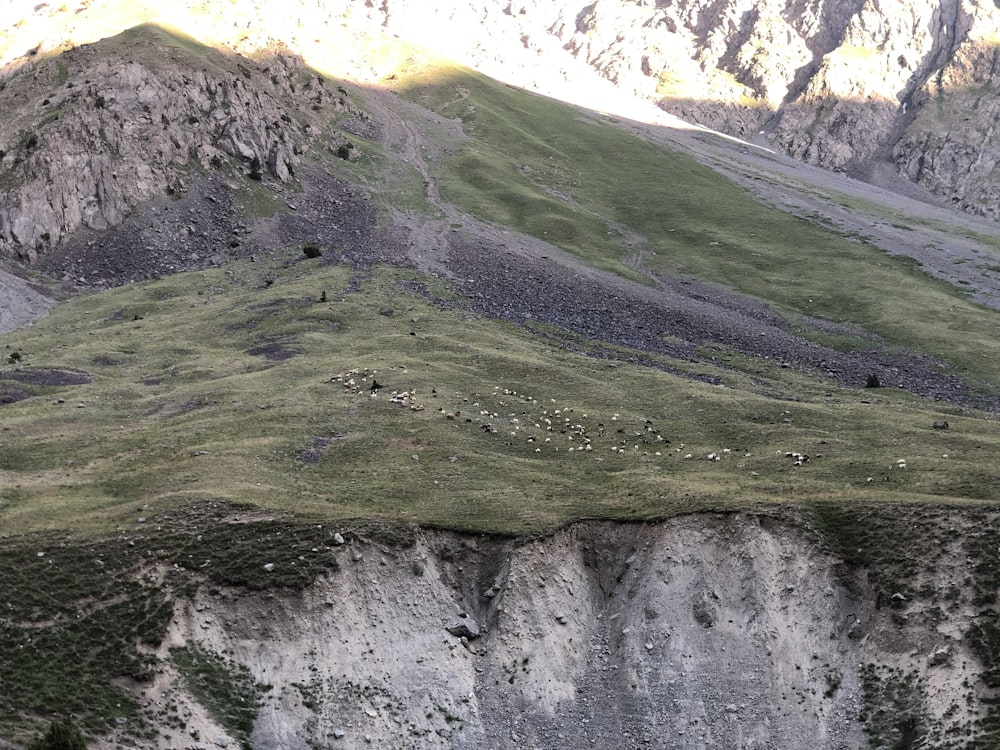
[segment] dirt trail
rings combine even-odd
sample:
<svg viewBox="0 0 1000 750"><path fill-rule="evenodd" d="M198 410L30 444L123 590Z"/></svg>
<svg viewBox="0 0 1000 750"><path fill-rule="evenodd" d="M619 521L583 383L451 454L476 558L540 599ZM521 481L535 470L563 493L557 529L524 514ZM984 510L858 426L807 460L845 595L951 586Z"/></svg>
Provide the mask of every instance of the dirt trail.
<svg viewBox="0 0 1000 750"><path fill-rule="evenodd" d="M376 88L366 90L366 108L380 126L380 140L386 152L396 154L407 164L416 169L423 179L426 200L433 212L425 215L386 204L396 224L409 234L409 258L419 270L439 276L452 276L447 266L447 251L452 223L458 220L457 211L449 204L442 200L437 183L424 156L424 151L440 153L441 145L426 138L414 123L425 121L432 127L444 130L444 138L462 139L461 126L402 99L392 92ZM388 183L394 179L390 165L383 176Z"/></svg>

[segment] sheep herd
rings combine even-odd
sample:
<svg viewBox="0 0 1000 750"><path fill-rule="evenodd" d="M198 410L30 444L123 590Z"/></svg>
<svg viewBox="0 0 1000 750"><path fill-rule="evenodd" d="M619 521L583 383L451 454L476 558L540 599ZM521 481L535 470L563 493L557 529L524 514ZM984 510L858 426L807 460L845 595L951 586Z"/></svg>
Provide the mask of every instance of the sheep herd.
<svg viewBox="0 0 1000 750"><path fill-rule="evenodd" d="M435 411L445 419L504 441L508 447L542 457L546 454L572 454L589 457L602 463L609 455L618 457L630 455L651 460L675 457L683 461L705 461L713 464L736 459L736 469L745 469L753 455L746 449L736 452L728 446L710 451L690 449L683 443L674 444L651 419L629 420L616 413L600 418L570 406L560 406L555 399L542 400L510 388L495 386L488 393L464 395L455 391L455 408L438 407ZM437 389L431 389L428 399L418 399L416 388L397 389L379 384L374 369L356 368L331 377L328 382L341 384L345 394L353 397L384 400L414 412L423 412L427 407L425 402L440 398ZM805 467L822 458L822 454L809 455L801 451L778 451L793 468ZM906 469L906 459L901 459L889 468ZM756 471L750 471L751 478L760 476ZM405 368L399 368L399 373L406 374Z"/></svg>
<svg viewBox="0 0 1000 750"><path fill-rule="evenodd" d="M535 454L554 453L588 454L599 462L608 454L619 455L631 454L654 458L674 456L687 460L695 459L694 453L685 453L685 443L674 444L650 418L628 425L619 412L600 419L571 407L560 407L555 399L545 402L516 390L494 386L488 394L454 395L462 404L456 409L437 408L437 412L450 421L473 426L482 433L504 439L508 446L520 446ZM340 384L347 395L386 400L415 412L423 411L427 404L418 400L416 388L401 389L383 388L376 379L377 370L355 368L329 378L329 382ZM729 447L697 456L707 461L719 462L733 453ZM433 388L429 398L436 399L440 394Z"/></svg>

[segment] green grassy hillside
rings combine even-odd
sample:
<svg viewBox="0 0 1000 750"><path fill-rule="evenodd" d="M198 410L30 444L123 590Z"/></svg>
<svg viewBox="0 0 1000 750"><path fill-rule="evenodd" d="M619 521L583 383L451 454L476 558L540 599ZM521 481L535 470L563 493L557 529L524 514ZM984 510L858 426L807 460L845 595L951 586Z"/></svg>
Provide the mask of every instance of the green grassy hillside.
<svg viewBox="0 0 1000 750"><path fill-rule="evenodd" d="M797 314L856 324L899 345L914 348L953 363L964 376L1000 384L1000 341L996 338L997 312L968 301L966 293L929 277L907 259L891 256L856 237L842 235L829 227L762 204L746 191L683 154L653 145L553 100L523 92L463 69L441 68L405 79L402 94L448 117L460 117L469 139L438 167L444 197L474 214L509 225L567 249L593 265L636 277L640 250L642 270L671 277L681 273L716 282L764 300L793 320ZM844 339L837 345L864 348L865 342Z"/></svg>
<svg viewBox="0 0 1000 750"><path fill-rule="evenodd" d="M23 360L3 373L5 379L45 371L86 373L92 382L62 386L0 381L32 396L3 406L1 514L8 533L61 528L98 532L133 523L137 516L198 500L225 500L319 518L374 517L457 528L509 532L540 532L582 517L651 518L706 508L750 507L761 502L991 500L996 488L992 463L999 441L992 416L917 400L901 392L845 389L749 359L742 370L677 363L724 382L716 386L623 361L610 363L557 349L530 331L435 305L405 288L413 272L378 267L358 291L346 291L349 270L302 257L293 247L269 261L187 274L97 294L63 304L40 324L4 338ZM790 451L810 455L808 464L795 467ZM932 422L948 419L950 430L933 430Z"/></svg>
<svg viewBox="0 0 1000 750"><path fill-rule="evenodd" d="M913 572L892 547L902 525L913 528L917 511L990 510L1000 493L997 415L889 389L848 388L780 362L702 345L697 356L676 358L600 343L601 359L583 354L599 345L551 324L516 325L476 314L447 280L388 264L362 269L277 244L258 257L69 299L33 326L0 337L0 585L7 609L0 617L0 734L24 740L39 720L69 711L96 733L142 714L121 685L140 686L157 666L147 647L161 642L171 612L170 597L185 597L205 581L249 588L303 586L337 564L330 551L336 529L405 545L414 525L509 535L545 534L577 519L653 520L702 511L789 511L851 565L871 566L885 594ZM475 216L555 244L593 267L653 286L655 275L694 277L752 295L797 326L808 316L858 325L858 336L822 334L802 323L803 334L845 350L871 347L865 332L939 359L986 393L1000 383L998 314L863 241L769 207L686 156L645 142L562 105L453 68L404 80L401 93L445 116L461 118L467 138L451 142L434 133L445 156L429 164L444 199ZM327 155L326 167L363 183L381 205L431 217L421 175L395 151L358 137L360 158L351 162ZM265 186L254 183L247 220L278 203ZM129 726L140 744L155 723L182 721L166 713ZM912 532L924 551L935 548L933 533ZM995 627L981 637L988 664ZM191 574L152 580L162 568ZM264 575L263 564L276 561L278 574Z"/></svg>

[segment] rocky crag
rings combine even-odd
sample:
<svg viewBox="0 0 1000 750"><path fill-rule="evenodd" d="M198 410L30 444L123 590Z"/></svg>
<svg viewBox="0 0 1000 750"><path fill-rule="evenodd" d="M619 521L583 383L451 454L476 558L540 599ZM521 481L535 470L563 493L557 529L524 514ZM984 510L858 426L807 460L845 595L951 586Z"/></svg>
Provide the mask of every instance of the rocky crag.
<svg viewBox="0 0 1000 750"><path fill-rule="evenodd" d="M243 57L237 64L216 51L191 46L201 57L201 70L189 67L191 50L174 50L171 45L151 46L149 36L159 34L151 29L146 33L135 32L95 45L84 45L15 72L0 91L0 110L14 114L0 125L0 185L5 199L0 203L0 252L31 263L64 244L80 229L102 230L117 227L140 206L159 196L182 196L195 176L206 172L285 184L293 178L300 151L313 135L313 123L353 109L344 94L304 68L301 59L278 48L257 63Z"/></svg>
<svg viewBox="0 0 1000 750"><path fill-rule="evenodd" d="M993 170L998 157L992 139L997 102L997 33L1000 17L995 5L971 1L909 2L884 5L868 0L814 2L681 2L666 3L595 2L581 8L574 18L564 13L549 28L572 54L582 57L605 76L685 118L740 137L759 138L802 160L874 181L885 180L884 167L965 210L995 218L1000 217L1000 199Z"/></svg>

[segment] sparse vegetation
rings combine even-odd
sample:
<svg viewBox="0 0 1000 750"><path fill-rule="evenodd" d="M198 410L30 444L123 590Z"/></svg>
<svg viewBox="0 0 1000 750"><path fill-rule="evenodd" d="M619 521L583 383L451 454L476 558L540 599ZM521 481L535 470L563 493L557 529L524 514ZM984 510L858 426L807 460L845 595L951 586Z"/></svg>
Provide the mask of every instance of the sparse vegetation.
<svg viewBox="0 0 1000 750"><path fill-rule="evenodd" d="M82 734L79 729L71 719L61 719L51 723L45 734L38 737L30 742L27 746L27 750L86 750L86 743Z"/></svg>
<svg viewBox="0 0 1000 750"><path fill-rule="evenodd" d="M924 747L950 747L937 743L941 740L936 731L936 724L927 712L926 699L926 687L918 675L873 664L866 664L862 670L864 706L861 717L873 749L882 750L917 750Z"/></svg>
<svg viewBox="0 0 1000 750"><path fill-rule="evenodd" d="M260 704L260 697L269 687L256 683L245 666L233 662L200 646L193 644L171 649L171 657L192 693L214 718L240 741L246 750L250 749L249 739Z"/></svg>

